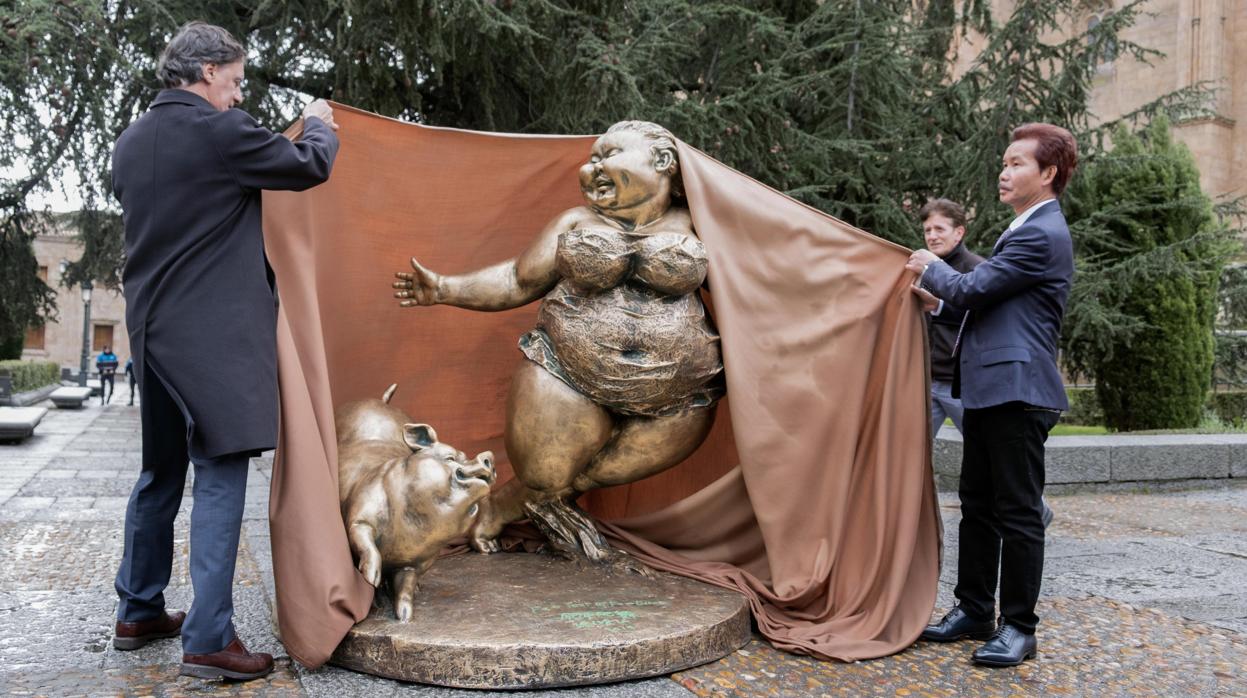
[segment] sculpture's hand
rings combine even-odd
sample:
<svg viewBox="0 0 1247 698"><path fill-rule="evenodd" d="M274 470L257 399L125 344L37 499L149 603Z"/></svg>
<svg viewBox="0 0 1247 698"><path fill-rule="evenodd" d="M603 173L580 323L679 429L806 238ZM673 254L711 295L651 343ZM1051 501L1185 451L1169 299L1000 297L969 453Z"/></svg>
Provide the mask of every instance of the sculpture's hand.
<svg viewBox="0 0 1247 698"><path fill-rule="evenodd" d="M439 290L442 276L425 268L413 257L410 261L414 272L399 272L394 275L400 280L393 283L393 288L398 289L393 295L400 300L399 305L405 307L434 305L442 302Z"/></svg>

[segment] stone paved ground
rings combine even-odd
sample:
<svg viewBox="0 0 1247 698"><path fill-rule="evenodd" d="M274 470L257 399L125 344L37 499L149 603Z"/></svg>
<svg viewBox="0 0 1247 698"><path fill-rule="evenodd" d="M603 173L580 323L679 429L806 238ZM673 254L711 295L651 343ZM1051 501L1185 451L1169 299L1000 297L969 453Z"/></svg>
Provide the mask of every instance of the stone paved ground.
<svg viewBox="0 0 1247 698"><path fill-rule="evenodd" d="M758 640L724 660L663 678L610 686L524 693L525 698L568 695L612 698L625 696L1020 695L1122 695L1247 696L1247 485L1221 483L1214 488L1051 492L1049 499L1058 517L1049 532L1039 658L1017 669L989 670L972 667L967 659L974 643L920 644L897 656L852 664L822 662L777 652ZM252 462L236 591L237 627L250 647L279 656L277 671L265 681L227 685L177 677L180 646L170 639L130 653L113 651L109 642L115 605L112 579L121 551L120 532L126 498L138 471L138 409L94 404L81 411L50 411L34 438L17 445L0 445L0 695L137 695L484 696L493 694L405 684L330 667L311 672L287 659L272 629L272 585L266 505L270 467L265 460ZM936 616L949 604L955 561L957 508L954 496L942 499L949 559L941 584ZM172 607L185 608L190 601L184 512L179 518L177 563L167 596Z"/></svg>

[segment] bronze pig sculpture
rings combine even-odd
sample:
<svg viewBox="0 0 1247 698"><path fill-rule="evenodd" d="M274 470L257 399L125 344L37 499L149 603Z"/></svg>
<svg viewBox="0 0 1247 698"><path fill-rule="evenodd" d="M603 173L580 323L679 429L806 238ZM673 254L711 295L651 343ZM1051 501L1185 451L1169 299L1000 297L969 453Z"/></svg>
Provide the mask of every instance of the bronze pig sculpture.
<svg viewBox="0 0 1247 698"><path fill-rule="evenodd" d="M457 449L439 442L435 430L427 424L413 423L404 412L388 404L398 385L391 385L381 399L368 399L345 404L335 410L338 457L340 505L351 549L361 574L374 586L380 587L383 570L392 574L389 579L395 614L400 621L410 621L419 577L433 564L442 548L451 540L465 535L474 522L496 476L492 452L486 451L469 460Z"/></svg>

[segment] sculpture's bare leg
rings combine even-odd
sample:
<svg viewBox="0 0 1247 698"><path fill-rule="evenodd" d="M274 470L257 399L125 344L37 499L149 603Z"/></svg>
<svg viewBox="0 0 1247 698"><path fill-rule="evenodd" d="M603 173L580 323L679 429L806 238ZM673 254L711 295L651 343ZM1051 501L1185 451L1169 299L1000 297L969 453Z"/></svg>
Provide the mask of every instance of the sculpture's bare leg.
<svg viewBox="0 0 1247 698"><path fill-rule="evenodd" d="M684 460L703 442L713 423L714 406L662 417L633 417L620 420L615 435L593 458L585 470L574 479L573 486L577 496L592 489L634 482L666 470Z"/></svg>
<svg viewBox="0 0 1247 698"><path fill-rule="evenodd" d="M516 479L498 488L483 508L471 533L472 544L477 550L488 551L497 547L493 542L506 524L529 516L526 506L553 501L561 494L568 493L576 477L610 438L615 424L608 412L534 363L524 361L512 379L507 409L506 449L516 474ZM586 515L567 512L566 521L578 520L577 528L596 532Z"/></svg>
<svg viewBox="0 0 1247 698"><path fill-rule="evenodd" d="M400 622L409 622L413 613L414 603L414 596L418 589L419 571L414 567L402 567L395 570L391 582L395 615Z"/></svg>

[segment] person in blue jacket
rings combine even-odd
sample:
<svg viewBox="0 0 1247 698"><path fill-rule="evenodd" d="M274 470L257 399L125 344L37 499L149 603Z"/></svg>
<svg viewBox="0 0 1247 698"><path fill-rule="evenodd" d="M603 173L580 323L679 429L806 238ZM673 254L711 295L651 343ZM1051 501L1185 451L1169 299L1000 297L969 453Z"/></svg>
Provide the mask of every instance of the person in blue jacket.
<svg viewBox="0 0 1247 698"><path fill-rule="evenodd" d="M999 198L1017 215L997 241L991 257L968 272L959 272L927 249L914 252L905 266L920 275L914 289L929 311L942 300L968 311L954 343L954 395L963 401L964 452L959 485L961 512L957 582L954 592L959 604L921 636L928 640L988 639L972 656L974 662L988 666L1014 666L1036 655L1037 606L1044 558L1043 492L1044 486L1044 442L1068 403L1056 358L1061 325L1074 271L1072 240L1058 200L1077 164L1077 144L1067 129L1035 122L1013 130L998 179ZM995 623L997 581L1000 589L1000 624Z"/></svg>
<svg viewBox="0 0 1247 698"><path fill-rule="evenodd" d="M110 346L105 345L101 353L97 356L96 363L97 371L100 377L101 405L107 404L111 399L115 390L115 375L119 362L118 358L111 350Z"/></svg>

